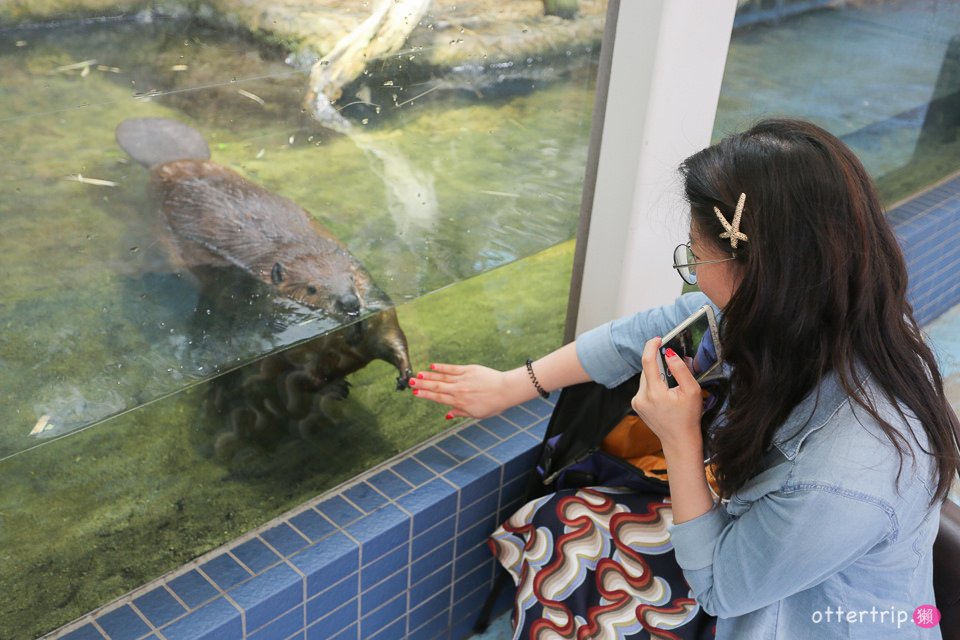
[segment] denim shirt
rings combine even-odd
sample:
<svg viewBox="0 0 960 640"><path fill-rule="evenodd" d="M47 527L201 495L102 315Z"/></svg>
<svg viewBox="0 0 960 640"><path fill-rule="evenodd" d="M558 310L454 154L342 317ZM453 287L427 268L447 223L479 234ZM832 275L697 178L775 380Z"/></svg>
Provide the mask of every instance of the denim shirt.
<svg viewBox="0 0 960 640"><path fill-rule="evenodd" d="M929 451L924 430L905 407L906 422L867 378L866 386L881 416L904 435L916 457L905 455L899 484L897 451L872 417L848 397L832 375L798 404L777 432L757 474L730 498L698 517L669 527L676 556L695 599L706 612L717 616L717 638L722 640L867 638L874 640L893 638L940 639L939 628L920 628L912 618L919 605L935 605L932 583L932 546L939 527L939 505L929 506L935 487L935 460L918 449L918 442ZM608 323L581 335L576 342L579 361L593 380L612 388L641 370L641 355L646 340L666 333L709 300L701 293L688 293L672 304Z"/></svg>

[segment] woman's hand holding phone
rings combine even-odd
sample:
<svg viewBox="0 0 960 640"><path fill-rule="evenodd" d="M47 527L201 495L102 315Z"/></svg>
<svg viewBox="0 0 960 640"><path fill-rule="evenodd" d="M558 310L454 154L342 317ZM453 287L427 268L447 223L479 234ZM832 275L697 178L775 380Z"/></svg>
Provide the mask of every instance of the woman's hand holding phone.
<svg viewBox="0 0 960 640"><path fill-rule="evenodd" d="M675 452L695 450L698 457L702 458L702 440L700 425L703 403L701 389L692 372L678 355L669 350L664 362L678 385L671 388L661 374L657 361L662 339L658 337L647 342L642 355L643 370L638 391L630 404L636 412L661 440L665 455Z"/></svg>

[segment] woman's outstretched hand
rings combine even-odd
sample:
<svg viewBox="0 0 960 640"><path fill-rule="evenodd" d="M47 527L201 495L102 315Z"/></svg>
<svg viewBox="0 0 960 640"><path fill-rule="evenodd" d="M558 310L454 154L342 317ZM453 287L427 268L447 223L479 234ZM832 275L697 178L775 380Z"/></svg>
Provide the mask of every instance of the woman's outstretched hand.
<svg viewBox="0 0 960 640"><path fill-rule="evenodd" d="M431 370L419 372L408 382L415 396L449 406L451 410L447 413L447 419L458 417L484 418L495 415L523 400L512 399L510 372L504 372L478 365L431 364Z"/></svg>

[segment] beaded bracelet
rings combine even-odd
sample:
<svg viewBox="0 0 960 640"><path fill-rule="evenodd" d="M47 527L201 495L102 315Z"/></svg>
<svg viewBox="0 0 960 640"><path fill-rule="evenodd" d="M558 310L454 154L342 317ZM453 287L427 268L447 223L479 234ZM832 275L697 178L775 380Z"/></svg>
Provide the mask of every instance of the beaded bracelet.
<svg viewBox="0 0 960 640"><path fill-rule="evenodd" d="M545 399L549 398L549 394L539 383L534 373L532 365L533 361L530 359L526 359L526 367L530 378L535 388L540 396Z"/></svg>

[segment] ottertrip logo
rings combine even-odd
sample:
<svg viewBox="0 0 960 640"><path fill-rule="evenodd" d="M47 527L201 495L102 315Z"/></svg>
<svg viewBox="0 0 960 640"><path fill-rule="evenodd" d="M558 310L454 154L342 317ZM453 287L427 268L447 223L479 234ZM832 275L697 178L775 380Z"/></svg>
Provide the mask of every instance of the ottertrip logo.
<svg viewBox="0 0 960 640"><path fill-rule="evenodd" d="M940 612L935 606L928 604L918 606L913 612L893 607L884 610L873 607L868 610L846 610L841 607L829 607L822 611L818 609L811 614L811 621L816 624L844 623L851 624L895 624L898 629L910 621L922 628L933 628L940 622Z"/></svg>

